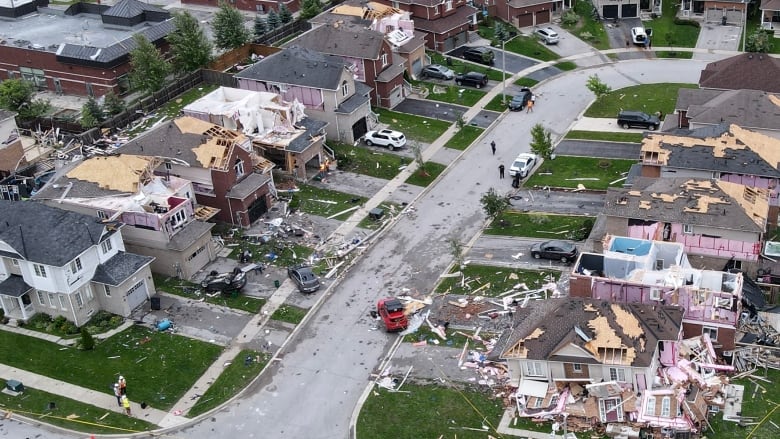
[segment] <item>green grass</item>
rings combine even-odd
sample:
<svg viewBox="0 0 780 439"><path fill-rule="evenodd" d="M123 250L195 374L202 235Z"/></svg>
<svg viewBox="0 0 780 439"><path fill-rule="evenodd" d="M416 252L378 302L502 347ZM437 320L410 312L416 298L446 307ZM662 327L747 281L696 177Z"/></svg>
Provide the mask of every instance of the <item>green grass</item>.
<svg viewBox="0 0 780 439"><path fill-rule="evenodd" d="M599 98L587 109L584 115L588 117L616 117L620 110L633 110L653 113L660 111L666 114L671 114L674 110L679 88L698 88L697 84L671 83L659 83L632 86L614 90L610 93Z"/></svg>
<svg viewBox="0 0 780 439"><path fill-rule="evenodd" d="M485 350L485 345L478 341L471 341L470 338L459 333L467 334L473 336L474 331L457 331L450 329L447 332L447 340L441 340L438 335L434 334L428 325L424 323L415 333L405 335L402 342L412 343L427 340L428 344L444 346L455 349L462 349L468 339L469 343L469 348L475 350ZM482 340L488 340L492 338L497 338L500 334L496 335L480 331L479 336ZM438 343L433 341L438 339Z"/></svg>
<svg viewBox="0 0 780 439"><path fill-rule="evenodd" d="M210 410L220 405L244 389L260 373L267 363L270 357L269 354L257 352L252 350L242 350L222 372L220 375L202 395L191 409L187 412L187 417L193 418ZM252 359L249 363L245 362L248 357Z"/></svg>
<svg viewBox="0 0 780 439"><path fill-rule="evenodd" d="M561 25L570 32L571 32L579 38L599 50L606 50L610 48L607 35L601 22L593 19L592 14L593 4L590 2L577 2L574 7L575 12L579 15L580 19L574 26Z"/></svg>
<svg viewBox="0 0 780 439"><path fill-rule="evenodd" d="M408 165L411 161L410 159L396 154L375 151L362 145L353 146L348 144L338 143L339 144L328 144L334 150L338 164L339 170L357 173L387 180L394 178L400 171L401 167Z"/></svg>
<svg viewBox="0 0 780 439"><path fill-rule="evenodd" d="M68 398L26 386L24 393L18 396L13 396L0 392L0 406L5 410L52 425L76 431L93 434L117 434L149 431L155 429L155 425L141 419L138 413L134 413L134 417L129 417L122 412L118 406L114 405L110 407L98 407ZM49 403L54 403L54 408L49 410Z"/></svg>
<svg viewBox="0 0 780 439"><path fill-rule="evenodd" d="M463 268L462 273L465 277L466 281L462 284L462 277L443 278L436 288L434 293L441 294L469 295L474 290L488 283L491 285L476 293L481 296L496 297L500 294L510 290L516 285L524 283L530 289L535 289L552 280L557 281L559 274L554 272L516 269L476 264L469 264ZM450 273L461 271L458 267L454 267Z"/></svg>
<svg viewBox="0 0 780 439"><path fill-rule="evenodd" d="M505 98L507 102L511 100L513 96L507 95L505 97L501 93L492 99L487 105L485 105L484 109L499 112L504 112L507 108L507 104L503 102Z"/></svg>
<svg viewBox="0 0 780 439"><path fill-rule="evenodd" d="M359 206L365 203L367 199L364 197L326 189L322 189L314 186L303 184L298 184L299 191L292 194L292 201L289 207L297 209L310 214L325 217L329 217L333 215L355 206ZM342 221L348 218L355 210L336 216L335 219Z"/></svg>
<svg viewBox="0 0 780 439"><path fill-rule="evenodd" d="M560 58L561 57L549 49L544 45L540 43L538 39L534 37L518 35L518 36L510 40L505 43L505 50L539 60L544 61L552 61Z"/></svg>
<svg viewBox="0 0 780 439"><path fill-rule="evenodd" d="M282 305L272 314L271 319L284 322L291 323L296 325L300 323L308 312L308 309L300 308L295 306L289 305Z"/></svg>
<svg viewBox="0 0 780 439"><path fill-rule="evenodd" d="M406 183L422 187L426 187L436 179L446 168L446 166L441 164L428 161L430 162L425 162L425 174L419 169L407 178Z"/></svg>
<svg viewBox="0 0 780 439"><path fill-rule="evenodd" d="M234 297L233 295L218 295L210 297L204 293L198 284L191 282L157 274L153 274L155 286L158 290L174 295L195 300L203 300L208 303L219 305L248 312L253 314L259 312L262 307L266 302L265 299L251 297L239 294ZM256 257L260 253L252 249Z"/></svg>
<svg viewBox="0 0 780 439"><path fill-rule="evenodd" d="M384 209L386 215L378 220L373 219L369 216L364 217L359 223L357 227L370 230L376 230L384 223L387 218L387 214L391 213L396 214L402 210L403 206L399 204L385 201L379 204L378 207ZM327 271L323 271L321 274L327 273Z"/></svg>
<svg viewBox="0 0 780 439"><path fill-rule="evenodd" d="M470 146L484 131L482 128L468 125L464 125L447 143L444 147L460 150L464 150Z"/></svg>
<svg viewBox="0 0 780 439"><path fill-rule="evenodd" d="M675 16L679 7L672 2L663 2L662 16L644 23L645 28L652 28L653 32L652 38L654 46L661 47L680 47L691 48L695 47L698 37L700 29L697 25L689 25L675 24Z"/></svg>
<svg viewBox="0 0 780 439"><path fill-rule="evenodd" d="M374 108L374 111L379 114L379 118L380 122L390 124L392 129L404 132L406 138L426 143L431 143L443 134L449 127L451 123L447 121L428 118L404 113L396 112L380 108Z"/></svg>
<svg viewBox="0 0 780 439"><path fill-rule="evenodd" d="M555 64L554 65L554 66L563 71L569 71L574 70L578 67L576 63L571 61L563 61Z"/></svg>
<svg viewBox="0 0 780 439"><path fill-rule="evenodd" d="M665 58L686 59L693 59L693 52L666 51L655 51L656 58Z"/></svg>
<svg viewBox="0 0 780 439"><path fill-rule="evenodd" d="M589 235L594 222L593 217L548 214L542 213L521 213L508 211L499 216L484 232L484 234L549 239L563 239L579 241L584 240Z"/></svg>
<svg viewBox="0 0 780 439"><path fill-rule="evenodd" d="M135 326L102 342L98 342L94 350L84 351L68 348L36 338L0 331L0 346L5 346L2 362L6 364L79 386L113 395L111 386L120 374L126 376L128 383L128 393L137 402L143 401L155 408L167 411L189 389L221 352L219 346L165 332L152 331L143 327Z"/></svg>
<svg viewBox="0 0 780 439"><path fill-rule="evenodd" d="M151 117L142 123L132 128L125 133L132 138L144 132L152 127L152 125L161 120L170 120L180 115L183 108L187 105L193 102L199 98L213 91L219 87L219 85L202 83L198 86L187 91L155 110L156 116Z"/></svg>
<svg viewBox="0 0 780 439"><path fill-rule="evenodd" d="M603 132L593 131L571 130L565 136L566 139L594 140L605 141L622 142L641 143L644 137L643 133L615 132Z"/></svg>
<svg viewBox="0 0 780 439"><path fill-rule="evenodd" d="M722 420L722 413L709 419L714 431L705 431L706 436L716 438L740 438L761 439L773 439L778 437L778 429L769 422L780 425L780 409L778 405L780 401L780 387L776 384L780 378L780 371L768 369L766 376L759 368L753 375L769 378L771 384L758 380L740 379L732 381L735 384L744 385L744 397L742 403L742 416L755 418L755 422L760 424L742 427L737 423ZM756 391L756 383L760 384L766 392L760 390Z"/></svg>
<svg viewBox="0 0 780 439"><path fill-rule="evenodd" d="M502 436L495 431L503 413L502 399L498 398L489 398L485 392L432 385L424 386L407 381L399 392L390 392L376 386L363 406L357 421L357 437L364 439L409 438L439 438L442 434L444 438L472 439L483 439L490 433L497 438ZM490 425L490 430L480 431L469 430L479 428L484 424Z"/></svg>
<svg viewBox="0 0 780 439"><path fill-rule="evenodd" d="M471 88L453 85L433 84L426 84L430 92L426 99L450 103L469 107L473 106L481 99L485 96L486 92ZM436 93L436 91L443 91L440 93Z"/></svg>
<svg viewBox="0 0 780 439"><path fill-rule="evenodd" d="M522 77L520 78L513 83L516 85L522 87L532 87L538 84L540 82L539 81L526 77Z"/></svg>
<svg viewBox="0 0 780 439"><path fill-rule="evenodd" d="M443 55L443 54L436 52L426 52L431 58L433 64L438 64L447 66L457 74L460 73L464 73L472 71L486 74L490 80L497 81L501 81L503 76L501 71L488 66L464 61L462 59ZM447 58L450 58L450 64L447 63Z"/></svg>
<svg viewBox="0 0 780 439"><path fill-rule="evenodd" d="M605 190L609 187L611 182L625 176L632 164L637 163L636 160L602 159L586 157L558 156L553 160L547 160L541 166L525 183L524 187L541 187L548 186L553 187L576 188L580 183L590 190ZM598 180L571 180L578 178L598 178ZM611 186L617 186L623 183L619 182Z"/></svg>

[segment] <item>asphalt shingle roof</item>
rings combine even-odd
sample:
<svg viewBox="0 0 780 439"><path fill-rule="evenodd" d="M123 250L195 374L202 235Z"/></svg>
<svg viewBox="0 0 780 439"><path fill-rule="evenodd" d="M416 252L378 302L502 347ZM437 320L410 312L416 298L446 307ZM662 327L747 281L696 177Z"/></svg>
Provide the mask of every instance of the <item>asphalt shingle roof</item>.
<svg viewBox="0 0 780 439"><path fill-rule="evenodd" d="M27 292L33 288L26 284L22 276L16 275L11 275L0 283L0 295L8 296L13 297L20 297Z"/></svg>
<svg viewBox="0 0 780 439"><path fill-rule="evenodd" d="M107 47L100 48L89 46L66 43L61 45L57 51L57 60L63 62L74 62L77 60L95 63L109 64L114 63L126 56L136 47L135 41L131 36L125 39ZM137 33L146 37L149 41L153 43L166 37L174 29L173 18L145 28Z"/></svg>
<svg viewBox="0 0 780 439"><path fill-rule="evenodd" d="M349 98L341 103L336 110L337 113L350 114L365 104L365 103L370 101L370 94L371 88L367 85L361 82L356 81L354 84L355 88L355 93Z"/></svg>
<svg viewBox="0 0 780 439"><path fill-rule="evenodd" d="M718 124L723 122L736 124L746 128L754 128L775 130L780 129L780 96L763 91L755 90L719 90L681 89L677 109L688 110L686 115L694 124Z"/></svg>
<svg viewBox="0 0 780 439"><path fill-rule="evenodd" d="M98 222L99 218L51 207L35 202L17 202L0 200L0 241L4 242L26 260L41 264L62 267L92 246L100 242L106 231L105 225Z"/></svg>
<svg viewBox="0 0 780 439"><path fill-rule="evenodd" d="M147 11L151 11L165 13L166 11L156 6L141 2L137 0L120 0L115 4L101 14L101 15L125 18L137 17Z"/></svg>
<svg viewBox="0 0 780 439"><path fill-rule="evenodd" d="M342 23L337 26L331 25L323 25L306 32L294 41L295 45L317 51L326 54L336 55L345 57L374 60L379 59L384 38L382 33L369 29L362 25L357 25L349 23Z"/></svg>
<svg viewBox="0 0 780 439"><path fill-rule="evenodd" d="M751 53L745 53L729 58L709 63L701 73L699 83L699 87L729 90L747 89L752 90L760 90L772 93L780 93L780 59L767 54Z"/></svg>
<svg viewBox="0 0 780 439"><path fill-rule="evenodd" d="M104 284L115 286L119 285L142 268L152 262L155 258L148 256L144 256L120 251L106 262L98 266L92 279L92 281Z"/></svg>
<svg viewBox="0 0 780 439"><path fill-rule="evenodd" d="M461 6L463 7L458 7L455 13L445 17L432 20L427 20L416 17L414 18L415 28L421 30L434 33L444 33L457 27L470 24L472 20L472 16L479 11L470 6ZM438 4L439 2L434 3Z"/></svg>
<svg viewBox="0 0 780 439"><path fill-rule="evenodd" d="M340 86L340 81L346 65L341 57L333 55L329 55L305 48L294 46L272 54L235 75L236 78L280 83L327 90L337 90Z"/></svg>
<svg viewBox="0 0 780 439"><path fill-rule="evenodd" d="M328 122L316 120L309 117L306 117L297 124L297 126L305 128L306 131L303 135L299 135L288 144L286 150L293 152L302 152L311 145L310 137L318 135L328 124Z"/></svg>

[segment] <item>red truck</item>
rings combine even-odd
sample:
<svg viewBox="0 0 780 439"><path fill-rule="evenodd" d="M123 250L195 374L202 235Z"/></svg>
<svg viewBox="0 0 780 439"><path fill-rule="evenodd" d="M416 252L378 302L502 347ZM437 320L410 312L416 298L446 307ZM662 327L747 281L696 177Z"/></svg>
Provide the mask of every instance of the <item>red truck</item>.
<svg viewBox="0 0 780 439"><path fill-rule="evenodd" d="M404 306L397 298L382 298L377 303L377 312L384 322L385 327L388 332L403 331L408 327L408 320L404 312Z"/></svg>

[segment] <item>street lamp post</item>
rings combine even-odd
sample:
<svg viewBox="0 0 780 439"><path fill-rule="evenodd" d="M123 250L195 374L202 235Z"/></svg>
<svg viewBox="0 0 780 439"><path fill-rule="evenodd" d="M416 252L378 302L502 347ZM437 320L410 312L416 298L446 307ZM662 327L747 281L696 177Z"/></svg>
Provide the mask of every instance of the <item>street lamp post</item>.
<svg viewBox="0 0 780 439"><path fill-rule="evenodd" d="M502 43L502 103L506 105L506 89L505 78L506 74L505 63L506 58L505 55L505 48L506 36L504 36L501 41Z"/></svg>

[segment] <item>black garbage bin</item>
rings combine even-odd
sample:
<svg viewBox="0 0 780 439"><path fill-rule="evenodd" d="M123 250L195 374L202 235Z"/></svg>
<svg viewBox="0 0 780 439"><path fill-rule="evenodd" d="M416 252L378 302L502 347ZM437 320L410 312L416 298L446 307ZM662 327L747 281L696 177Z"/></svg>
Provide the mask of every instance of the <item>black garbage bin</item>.
<svg viewBox="0 0 780 439"><path fill-rule="evenodd" d="M160 297L151 297L150 299L151 309L154 310L161 310L161 302Z"/></svg>
<svg viewBox="0 0 780 439"><path fill-rule="evenodd" d="M725 16L723 16L721 22L723 26L724 24L724 27L727 23L727 17Z"/></svg>

